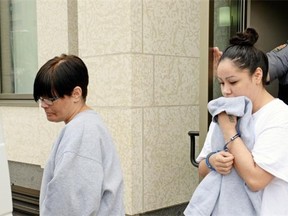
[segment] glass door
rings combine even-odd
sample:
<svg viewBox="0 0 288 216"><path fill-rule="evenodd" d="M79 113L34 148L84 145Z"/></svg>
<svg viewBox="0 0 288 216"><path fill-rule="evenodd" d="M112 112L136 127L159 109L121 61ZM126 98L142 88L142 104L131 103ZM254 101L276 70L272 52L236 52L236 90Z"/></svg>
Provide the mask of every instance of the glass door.
<svg viewBox="0 0 288 216"><path fill-rule="evenodd" d="M201 0L201 32L203 36L200 41L201 56L200 61L200 81L202 88L200 92L200 118L199 133L200 131L199 140L200 146L204 143L208 128L211 121L211 116L207 110L207 102L220 96L221 96L220 86L213 73L213 54L210 48L218 46L220 50L224 50L229 43L230 36L245 29L247 24L246 18L247 8L247 0L211 0L207 1Z"/></svg>
<svg viewBox="0 0 288 216"><path fill-rule="evenodd" d="M247 6L247 0L211 0L210 3L210 17L213 19L210 19L210 28L212 37L210 37L210 41L211 47L217 47L223 51L229 44L229 38L237 32L245 29L247 24L246 18ZM212 73L210 70L209 75L210 84L209 82L209 100L217 98L221 95L220 87L212 71ZM213 57L208 63L213 65ZM213 68L211 65L209 68Z"/></svg>

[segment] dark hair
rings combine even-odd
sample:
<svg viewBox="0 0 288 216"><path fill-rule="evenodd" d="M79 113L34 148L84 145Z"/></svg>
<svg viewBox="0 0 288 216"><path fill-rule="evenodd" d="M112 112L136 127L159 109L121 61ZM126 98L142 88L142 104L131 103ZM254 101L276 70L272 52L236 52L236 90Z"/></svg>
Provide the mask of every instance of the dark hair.
<svg viewBox="0 0 288 216"><path fill-rule="evenodd" d="M33 95L35 102L42 96L51 98L56 96L60 97L64 97L64 95L71 96L73 89L77 86L81 87L82 91L82 96L84 100L86 100L87 92L87 88L89 81L88 71L86 66L82 60L78 57L74 55L70 55L62 54L61 56L57 56L47 61L39 70L35 78L34 83L34 88Z"/></svg>
<svg viewBox="0 0 288 216"><path fill-rule="evenodd" d="M268 72L268 59L265 53L254 46L257 41L259 36L255 29L251 28L247 28L244 32L238 32L235 36L231 37L230 41L230 45L226 48L221 57L219 62L226 58L231 59L239 68L244 69L249 69L251 76L256 71L257 67L261 68L263 72L262 83L264 84L266 83L266 79Z"/></svg>

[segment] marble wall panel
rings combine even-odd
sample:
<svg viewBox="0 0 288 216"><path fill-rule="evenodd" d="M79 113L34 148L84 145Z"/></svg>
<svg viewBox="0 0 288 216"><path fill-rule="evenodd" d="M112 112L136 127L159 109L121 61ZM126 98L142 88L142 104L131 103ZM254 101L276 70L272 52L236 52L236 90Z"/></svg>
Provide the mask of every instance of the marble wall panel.
<svg viewBox="0 0 288 216"><path fill-rule="evenodd" d="M9 108L1 107L2 118L1 124L3 124L4 136L6 146L8 150L8 156L9 160L22 161L28 161L34 163L39 161L39 152L41 145L37 146L38 130L38 125L34 121L38 119L37 110L29 108L24 108L19 110L19 108ZM34 130L35 137L30 133Z"/></svg>
<svg viewBox="0 0 288 216"><path fill-rule="evenodd" d="M68 53L68 26L67 21L68 23L67 16L67 0L42 0L37 2L37 34L38 42L37 40L38 52L38 67L42 66L47 60L59 55L63 53Z"/></svg>
<svg viewBox="0 0 288 216"><path fill-rule="evenodd" d="M120 157L121 164L124 176L124 186L125 202L126 214L132 214L136 212L140 212L143 207L142 205L143 201L143 168L143 146L142 142L143 138L142 131L142 109L136 109L114 108L114 109L94 107L94 108L102 117L107 126L110 131L112 136L115 141L115 144Z"/></svg>
<svg viewBox="0 0 288 216"><path fill-rule="evenodd" d="M131 52L133 46L133 51L140 51L141 47L141 39L142 35L141 28L142 28L141 21L142 16L141 9L142 5L140 0L133 1L129 0L82 0L78 2L78 11L79 23L82 24L78 26L79 32L79 53L83 56L92 56L115 53L124 53ZM135 17L131 17L132 13ZM133 37L133 44L132 41L132 35Z"/></svg>
<svg viewBox="0 0 288 216"><path fill-rule="evenodd" d="M26 107L21 108L17 107L1 107L0 113L5 113L5 115L2 115L3 132L5 141L7 148L8 156L9 160L26 163L37 164L43 166L47 160L50 150L55 139L58 134L58 132L63 124L61 123L58 124L49 122L46 118L45 113L38 108L30 108Z"/></svg>
<svg viewBox="0 0 288 216"><path fill-rule="evenodd" d="M199 126L199 110L197 106L177 106L173 107L164 107L144 108L144 126L143 130L144 140L144 162L144 176L143 174L144 182L144 210L146 211L174 205L178 203L183 203L190 199L193 190L198 180L198 176L195 172L192 172L192 166L189 159L190 143L188 133L189 130L197 130Z"/></svg>
<svg viewBox="0 0 288 216"><path fill-rule="evenodd" d="M154 85L155 91L155 104L158 105L190 105L188 104L199 105L199 59L197 58L178 57L160 56L155 56L155 81Z"/></svg>
<svg viewBox="0 0 288 216"><path fill-rule="evenodd" d="M143 0L143 49L144 53L152 54L158 54L199 57L200 29L199 21L200 23L200 0L159 0Z"/></svg>
<svg viewBox="0 0 288 216"><path fill-rule="evenodd" d="M131 55L112 55L110 56L101 56L93 58L83 59L87 66L89 73L89 85L87 102L93 106L131 106L131 86L132 78Z"/></svg>
<svg viewBox="0 0 288 216"><path fill-rule="evenodd" d="M154 102L154 72L153 74L154 68L154 57L149 55L132 55L132 81L131 86L132 106L152 106Z"/></svg>
<svg viewBox="0 0 288 216"><path fill-rule="evenodd" d="M142 53L143 51L143 42L142 44L143 38L143 18L142 14L143 14L142 0L131 0L131 44L131 49L132 53Z"/></svg>
<svg viewBox="0 0 288 216"><path fill-rule="evenodd" d="M153 87L154 80L153 73L153 57L148 55L139 55L135 54L127 55L123 55L101 56L93 58L85 59L84 60L88 68L90 80L88 97L87 100L91 105L95 106L148 106L152 105L153 101L154 88Z"/></svg>

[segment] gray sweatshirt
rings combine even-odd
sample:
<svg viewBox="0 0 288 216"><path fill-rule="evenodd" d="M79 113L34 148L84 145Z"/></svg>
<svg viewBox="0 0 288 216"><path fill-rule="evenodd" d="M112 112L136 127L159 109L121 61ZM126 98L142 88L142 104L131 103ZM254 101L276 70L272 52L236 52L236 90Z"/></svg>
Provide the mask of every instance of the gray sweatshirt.
<svg viewBox="0 0 288 216"><path fill-rule="evenodd" d="M92 110L88 110L80 113L64 127L54 145L44 170L40 194L40 215L43 216L98 216L120 216L125 215L123 201L123 179L119 160L114 145L113 141L107 129L101 119L96 112Z"/></svg>

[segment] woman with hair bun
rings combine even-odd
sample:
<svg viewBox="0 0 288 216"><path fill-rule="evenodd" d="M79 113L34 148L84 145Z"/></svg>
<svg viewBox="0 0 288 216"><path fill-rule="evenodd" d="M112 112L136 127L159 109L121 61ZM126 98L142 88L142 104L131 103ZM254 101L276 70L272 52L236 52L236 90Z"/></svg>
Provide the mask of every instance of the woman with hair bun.
<svg viewBox="0 0 288 216"><path fill-rule="evenodd" d="M243 32L239 32L230 39L230 44L224 51L217 66L216 75L220 85L223 97L208 102L208 109L212 118L204 145L197 159L199 163L199 174L203 179L195 191L184 213L186 215L217 215L221 216L232 215L240 215L281 216L288 215L288 141L287 137L288 127L288 106L281 100L272 96L265 88L266 79L268 71L268 60L266 54L254 46L259 36L255 29L249 27Z"/></svg>

